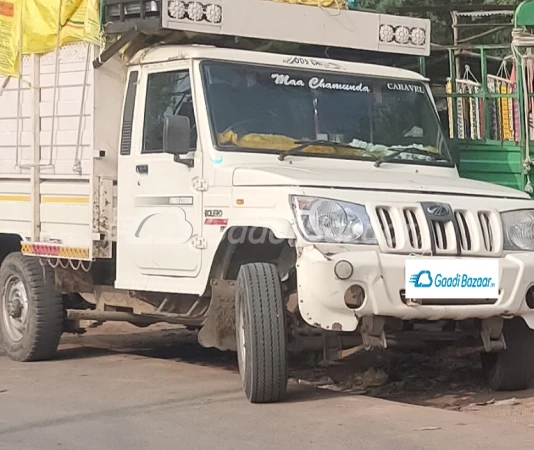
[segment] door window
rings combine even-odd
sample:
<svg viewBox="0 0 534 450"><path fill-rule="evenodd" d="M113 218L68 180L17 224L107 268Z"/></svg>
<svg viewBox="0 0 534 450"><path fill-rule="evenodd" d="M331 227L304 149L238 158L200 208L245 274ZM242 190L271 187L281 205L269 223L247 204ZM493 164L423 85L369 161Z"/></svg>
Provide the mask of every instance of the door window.
<svg viewBox="0 0 534 450"><path fill-rule="evenodd" d="M191 129L191 134L190 147L191 151L196 150L197 140L197 134L189 71L184 70L180 71L176 71L157 73L149 75L148 82L146 103L144 120L143 141L142 153L163 153L163 131L164 117L168 115L176 115L185 116L189 118Z"/></svg>

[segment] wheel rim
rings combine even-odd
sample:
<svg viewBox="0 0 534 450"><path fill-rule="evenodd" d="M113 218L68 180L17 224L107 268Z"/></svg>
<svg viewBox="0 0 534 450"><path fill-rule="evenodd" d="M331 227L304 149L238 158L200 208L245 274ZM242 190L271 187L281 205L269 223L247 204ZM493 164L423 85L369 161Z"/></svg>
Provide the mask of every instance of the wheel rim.
<svg viewBox="0 0 534 450"><path fill-rule="evenodd" d="M242 302L242 298L239 294L237 305L236 329L237 333L237 344L238 360L239 370L241 377L244 382L245 378L246 352L245 325L245 314Z"/></svg>
<svg viewBox="0 0 534 450"><path fill-rule="evenodd" d="M2 299L2 319L5 331L8 337L14 342L18 342L23 339L27 321L28 313L28 297L26 289L21 279L18 276L14 275L9 278L5 284Z"/></svg>

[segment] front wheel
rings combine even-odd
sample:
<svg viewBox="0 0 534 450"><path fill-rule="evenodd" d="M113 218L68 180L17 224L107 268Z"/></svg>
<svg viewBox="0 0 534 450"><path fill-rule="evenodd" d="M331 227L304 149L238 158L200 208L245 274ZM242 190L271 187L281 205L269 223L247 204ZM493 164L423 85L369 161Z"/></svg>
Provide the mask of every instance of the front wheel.
<svg viewBox="0 0 534 450"><path fill-rule="evenodd" d="M5 258L0 269L0 335L5 352L12 360L24 362L51 359L56 353L63 328L64 315L61 295L55 290L53 273L49 267L42 266L37 258L25 256L19 253L12 253Z"/></svg>
<svg viewBox="0 0 534 450"><path fill-rule="evenodd" d="M236 332L239 369L245 393L250 403L272 403L282 401L286 394L288 380L287 365L288 358L285 313L280 278L276 267L270 264L256 263L242 266L238 275L236 297Z"/></svg>
<svg viewBox="0 0 534 450"><path fill-rule="evenodd" d="M500 391L514 391L528 389L534 377L534 330L530 329L522 318L517 318L510 320L505 320L503 328L503 332L506 344L506 350L496 353L482 353L482 366L487 378L488 382L492 389Z"/></svg>

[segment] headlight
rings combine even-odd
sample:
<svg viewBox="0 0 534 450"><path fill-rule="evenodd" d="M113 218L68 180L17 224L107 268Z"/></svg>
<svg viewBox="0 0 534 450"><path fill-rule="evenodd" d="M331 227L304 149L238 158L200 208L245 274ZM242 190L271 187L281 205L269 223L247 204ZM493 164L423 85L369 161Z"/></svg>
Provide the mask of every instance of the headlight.
<svg viewBox="0 0 534 450"><path fill-rule="evenodd" d="M300 231L306 240L317 242L359 244L377 245L377 241L366 210L363 205L322 198L292 196L291 201L296 220Z"/></svg>
<svg viewBox="0 0 534 450"><path fill-rule="evenodd" d="M501 213L504 233L504 250L513 250L534 251L534 210L519 210L517 211L513 211Z"/></svg>

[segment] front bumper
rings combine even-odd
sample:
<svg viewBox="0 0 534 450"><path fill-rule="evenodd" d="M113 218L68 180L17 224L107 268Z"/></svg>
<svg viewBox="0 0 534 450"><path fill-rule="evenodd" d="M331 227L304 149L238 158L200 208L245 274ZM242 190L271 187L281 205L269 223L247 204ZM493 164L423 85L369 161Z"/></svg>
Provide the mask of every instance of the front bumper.
<svg viewBox="0 0 534 450"><path fill-rule="evenodd" d="M297 262L299 307L302 316L307 323L313 326L328 330L355 332L361 317L375 315L398 318L405 320L438 320L445 319L462 320L474 318L482 319L497 316L522 316L530 328L534 329L534 311L527 306L525 298L528 289L534 285L534 253L519 253L499 258L500 274L500 296L494 304L417 305L409 306L402 300L400 292L405 288L405 261L411 257L403 255L382 254L375 251L361 251L345 252L330 256L325 255L314 246L306 246L302 250ZM345 295L348 289L357 283L365 290L366 296L363 305L358 310L350 309L345 302ZM336 263L341 260L349 261L354 266L354 272L348 280L339 280L333 271Z"/></svg>

